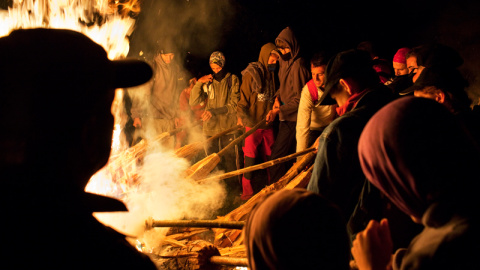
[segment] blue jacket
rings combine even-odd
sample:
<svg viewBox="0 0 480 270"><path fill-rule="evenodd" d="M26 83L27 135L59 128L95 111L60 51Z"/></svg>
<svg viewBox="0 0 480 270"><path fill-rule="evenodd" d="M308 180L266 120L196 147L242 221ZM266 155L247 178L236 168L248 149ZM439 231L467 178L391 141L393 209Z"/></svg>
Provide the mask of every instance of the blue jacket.
<svg viewBox="0 0 480 270"><path fill-rule="evenodd" d="M364 127L373 114L386 104L393 100L395 96L392 91L383 85L379 85L366 93L358 102L354 109L339 117L329 124L320 136L318 150L311 178L309 183L307 189L313 192L318 193L335 203L339 206L347 221L353 212L358 201L361 190L366 179L360 166L357 148L359 138Z"/></svg>

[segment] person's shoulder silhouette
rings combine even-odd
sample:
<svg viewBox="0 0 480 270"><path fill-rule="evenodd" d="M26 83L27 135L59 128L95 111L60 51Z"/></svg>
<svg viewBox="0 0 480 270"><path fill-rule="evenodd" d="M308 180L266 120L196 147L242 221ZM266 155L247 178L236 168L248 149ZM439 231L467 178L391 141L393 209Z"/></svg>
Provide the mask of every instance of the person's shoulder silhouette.
<svg viewBox="0 0 480 270"><path fill-rule="evenodd" d="M102 47L83 34L71 30L47 29L14 30L8 36L0 38L0 116L3 127L0 133L0 168L3 193L1 199L5 221L2 226L9 247L2 257L18 269L37 267L80 269L128 269L157 269L152 261L129 244L123 235L100 223L93 217L92 212L109 211L127 211L125 205L117 200L84 192L85 187L92 175L106 164L109 159L114 119L110 111L116 88L129 87L146 83L153 75L149 65L141 61L128 59L111 61Z"/></svg>

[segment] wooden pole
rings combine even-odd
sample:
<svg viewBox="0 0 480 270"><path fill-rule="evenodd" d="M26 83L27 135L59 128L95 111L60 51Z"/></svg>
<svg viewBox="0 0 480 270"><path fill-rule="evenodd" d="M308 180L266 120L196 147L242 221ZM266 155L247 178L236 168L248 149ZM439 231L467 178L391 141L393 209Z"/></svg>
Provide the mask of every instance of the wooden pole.
<svg viewBox="0 0 480 270"><path fill-rule="evenodd" d="M231 142L217 153L214 153L199 161L193 165L186 171L187 177L196 180L205 178L219 163L223 154L225 154L228 149L241 142L247 137L253 133L264 124L267 120L263 119L248 131L243 134Z"/></svg>
<svg viewBox="0 0 480 270"><path fill-rule="evenodd" d="M247 258L237 257L216 256L211 256L209 260L211 264L221 265L236 266L240 266L247 267L248 265L248 260Z"/></svg>
<svg viewBox="0 0 480 270"><path fill-rule="evenodd" d="M312 147L313 148L308 148L302 151L292 154L273 160L269 161L259 164L251 166L241 169L233 171L223 174L202 179L196 180L199 182L205 182L213 180L221 180L229 178L234 176L241 175L245 173L267 168L272 166L295 158L316 150L316 148Z"/></svg>
<svg viewBox="0 0 480 270"><path fill-rule="evenodd" d="M216 228L220 228L237 229L241 230L244 225L244 221L231 221L209 220L148 220L144 223L146 223L146 228L148 229L156 227L197 227Z"/></svg>

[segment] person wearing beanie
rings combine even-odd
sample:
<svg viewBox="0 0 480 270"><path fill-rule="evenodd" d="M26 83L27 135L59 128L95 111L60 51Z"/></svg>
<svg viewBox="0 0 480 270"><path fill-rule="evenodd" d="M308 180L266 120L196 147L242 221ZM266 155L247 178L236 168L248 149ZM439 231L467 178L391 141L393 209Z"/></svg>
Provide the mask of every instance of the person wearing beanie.
<svg viewBox="0 0 480 270"><path fill-rule="evenodd" d="M399 49L394 56L393 61L393 67L395 76L399 76L409 74L408 69L406 63L406 54L412 49L405 47Z"/></svg>
<svg viewBox="0 0 480 270"><path fill-rule="evenodd" d="M215 51L210 55L209 64L214 74L205 75L198 79L191 91L189 102L189 106L195 106L204 103L207 99L205 109L202 115L203 125L203 133L206 138L213 136L237 125L237 106L240 96L239 88L240 86L240 80L236 75L229 72L226 67L226 59L223 53L219 51ZM237 169L236 148L230 148L222 157L221 162L217 165L217 169L225 172L229 172ZM210 144L207 150L208 155L219 152L223 148L235 139L237 131L232 131L229 133L221 136L215 141ZM225 181L230 198L240 192L240 184L237 177L231 177Z"/></svg>
<svg viewBox="0 0 480 270"><path fill-rule="evenodd" d="M407 56L411 51L411 49L407 47L403 47L398 50L395 54L393 58L393 64L394 76L389 81L385 82L385 86L386 85L396 93L399 93L413 84L413 80L412 79L413 75L409 73L409 69L407 65Z"/></svg>

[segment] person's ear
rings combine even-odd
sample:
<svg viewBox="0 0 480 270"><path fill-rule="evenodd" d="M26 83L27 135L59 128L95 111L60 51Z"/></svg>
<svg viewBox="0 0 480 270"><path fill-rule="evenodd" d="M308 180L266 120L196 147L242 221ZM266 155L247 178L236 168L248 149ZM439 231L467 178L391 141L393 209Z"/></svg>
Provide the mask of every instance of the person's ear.
<svg viewBox="0 0 480 270"><path fill-rule="evenodd" d="M343 89L345 91L350 95L352 95L351 87L350 87L349 83L345 80L344 79L340 79L339 82L340 85Z"/></svg>
<svg viewBox="0 0 480 270"><path fill-rule="evenodd" d="M435 99L438 103L443 104L445 101L445 93L441 90L437 90L439 91L436 91L435 95Z"/></svg>

